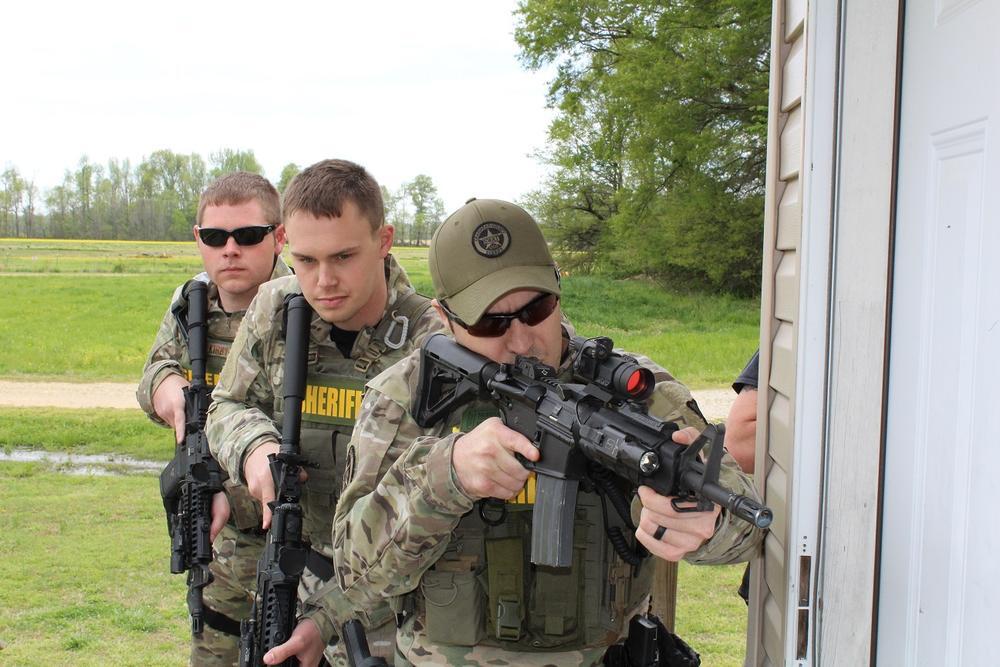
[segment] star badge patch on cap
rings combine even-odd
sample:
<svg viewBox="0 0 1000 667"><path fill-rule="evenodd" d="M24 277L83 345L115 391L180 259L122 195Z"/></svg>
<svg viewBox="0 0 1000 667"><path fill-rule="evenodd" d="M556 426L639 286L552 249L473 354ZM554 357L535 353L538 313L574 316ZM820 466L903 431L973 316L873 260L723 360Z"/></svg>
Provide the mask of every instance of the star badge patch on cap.
<svg viewBox="0 0 1000 667"><path fill-rule="evenodd" d="M490 220L479 225L473 233L472 238L473 246L477 253L488 258L495 258L506 252L510 245L511 239L510 232L502 225Z"/></svg>

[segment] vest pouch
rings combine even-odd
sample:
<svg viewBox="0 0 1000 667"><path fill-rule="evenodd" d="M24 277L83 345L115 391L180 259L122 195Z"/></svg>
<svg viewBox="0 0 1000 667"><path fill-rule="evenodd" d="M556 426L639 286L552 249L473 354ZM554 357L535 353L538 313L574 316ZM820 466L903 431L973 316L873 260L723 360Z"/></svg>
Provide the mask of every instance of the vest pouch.
<svg viewBox="0 0 1000 667"><path fill-rule="evenodd" d="M519 537L508 537L496 539L488 539L485 546L486 550L488 576L489 622L490 632L493 638L502 641L518 641L523 633L523 624L526 612L524 588L524 541Z"/></svg>
<svg viewBox="0 0 1000 667"><path fill-rule="evenodd" d="M574 547L572 568L534 567L530 595L530 603L528 629L540 646L551 648L575 641L579 636L580 606L580 598L584 584L582 576L583 566L581 549Z"/></svg>
<svg viewBox="0 0 1000 667"><path fill-rule="evenodd" d="M334 494L316 492L310 489L307 481L300 500L303 508L303 533L313 548L328 557L333 557L332 538L332 528L337 498Z"/></svg>
<svg viewBox="0 0 1000 667"><path fill-rule="evenodd" d="M303 532L314 548L328 556L332 556L332 528L337 496L340 489L337 483L336 472L335 443L338 435L336 431L324 426L306 422L301 427L300 446L302 455L313 465L305 470L309 476L303 487L301 502L304 514L303 521Z"/></svg>
<svg viewBox="0 0 1000 667"><path fill-rule="evenodd" d="M230 479L225 481L223 485L230 507L230 522L241 532L247 532L260 531L262 523L262 511L260 502L252 497L248 488Z"/></svg>
<svg viewBox="0 0 1000 667"><path fill-rule="evenodd" d="M420 586L425 605L425 619L427 636L431 641L446 644L469 646L477 645L485 637L485 597L477 574L474 570L454 571L444 571L433 569L426 572L422 578Z"/></svg>
<svg viewBox="0 0 1000 667"><path fill-rule="evenodd" d="M311 465L306 470L308 478L305 484L305 489L313 492L327 494L337 494L341 488L337 485L335 448L336 446L337 432L327 427L303 422L300 433L300 450L302 455Z"/></svg>

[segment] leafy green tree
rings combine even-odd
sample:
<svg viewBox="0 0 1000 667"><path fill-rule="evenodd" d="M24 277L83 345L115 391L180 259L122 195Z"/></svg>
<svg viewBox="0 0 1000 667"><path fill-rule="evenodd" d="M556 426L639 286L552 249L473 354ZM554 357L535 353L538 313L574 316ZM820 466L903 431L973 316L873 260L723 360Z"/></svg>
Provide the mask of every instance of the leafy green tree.
<svg viewBox="0 0 1000 667"><path fill-rule="evenodd" d="M256 159L252 150L235 150L226 148L210 154L210 159L212 166L209 178L214 179L224 174L239 171L244 171L262 175L263 169Z"/></svg>
<svg viewBox="0 0 1000 667"><path fill-rule="evenodd" d="M199 197L207 182L206 168L203 159L197 154L185 155L166 150L160 150L153 153L137 167L138 191L142 200L139 206L139 213L144 226L144 238L163 238L181 240L190 238L190 229L195 223Z"/></svg>
<svg viewBox="0 0 1000 667"><path fill-rule="evenodd" d="M4 225L3 226L4 234L12 231L15 237L20 236L21 211L23 204L25 182L15 167L7 167L0 176L0 184L2 184L2 192L0 192L0 208L2 212Z"/></svg>
<svg viewBox="0 0 1000 667"><path fill-rule="evenodd" d="M291 181L301 170L297 164L293 163L288 163L282 170L277 185L277 189L282 195L288 185Z"/></svg>
<svg viewBox="0 0 1000 667"><path fill-rule="evenodd" d="M128 159L120 161L116 159L109 159L107 167L107 180L102 184L101 193L106 198L107 216L107 224L110 228L111 239L133 238L134 230L131 229L134 185L131 164Z"/></svg>
<svg viewBox="0 0 1000 667"><path fill-rule="evenodd" d="M392 225L395 229L395 245L408 245L413 243L409 239L411 228L411 220L405 204L406 196L402 189L398 191L391 191L382 184L381 189L385 214L386 224Z"/></svg>
<svg viewBox="0 0 1000 667"><path fill-rule="evenodd" d="M617 0L523 0L517 11L516 35L524 65L534 69L553 64L557 72L550 85L549 102L559 112L550 129L550 146L545 157L555 168L552 178L529 201L543 219L565 265L610 272L646 274L681 285L755 294L759 285L767 106L770 3L762 0L621 2ZM709 266L709 258L726 263Z"/></svg>
<svg viewBox="0 0 1000 667"><path fill-rule="evenodd" d="M39 197L39 191L33 180L31 181L24 181L24 210L25 232L26 237L30 238L38 233L35 224L37 219L36 212L36 203Z"/></svg>
<svg viewBox="0 0 1000 667"><path fill-rule="evenodd" d="M100 179L101 173L100 167L90 163L88 157L85 155L80 158L74 177L76 200L75 212L78 220L77 227L90 238L100 238L100 226L98 220L91 214L95 198L96 186L96 181Z"/></svg>
<svg viewBox="0 0 1000 667"><path fill-rule="evenodd" d="M73 213L74 189L72 173L66 169L62 183L48 191L45 198L46 206L49 212L50 229L54 236L65 238L79 237L79 233L74 222Z"/></svg>
<svg viewBox="0 0 1000 667"><path fill-rule="evenodd" d="M413 207L411 242L415 245L421 245L428 241L444 217L444 205L430 176L420 174L403 186L403 194L408 197Z"/></svg>

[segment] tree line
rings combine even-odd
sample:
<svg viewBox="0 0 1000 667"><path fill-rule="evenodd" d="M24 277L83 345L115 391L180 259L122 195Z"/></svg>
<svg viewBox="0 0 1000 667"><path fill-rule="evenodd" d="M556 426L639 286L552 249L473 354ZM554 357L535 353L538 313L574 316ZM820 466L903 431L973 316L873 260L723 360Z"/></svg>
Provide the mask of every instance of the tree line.
<svg viewBox="0 0 1000 667"><path fill-rule="evenodd" d="M183 154L164 149L156 151L135 166L128 160L111 159L105 164L95 164L84 155L74 168L65 170L62 183L42 192L35 182L24 178L15 166L8 166L0 175L0 236L132 240L191 240L191 227L195 224L200 194L212 180L223 174L241 170L260 174L264 171L251 150L224 149L210 154L208 162L197 153ZM383 186L387 220L397 228L396 242L402 245L425 244L444 216L444 205L430 176L420 174L393 191ZM281 171L275 186L281 193L301 168L289 162Z"/></svg>

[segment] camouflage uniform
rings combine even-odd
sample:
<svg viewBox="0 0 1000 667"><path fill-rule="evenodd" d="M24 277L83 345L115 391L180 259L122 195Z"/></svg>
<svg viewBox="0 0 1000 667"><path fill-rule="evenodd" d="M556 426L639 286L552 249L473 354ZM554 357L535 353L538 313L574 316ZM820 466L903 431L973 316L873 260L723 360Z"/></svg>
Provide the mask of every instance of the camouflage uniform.
<svg viewBox="0 0 1000 667"><path fill-rule="evenodd" d="M530 567L526 559L531 532L531 478L521 496L507 502L508 514L503 523L488 525L459 485L451 462L454 441L496 410L477 403L460 409L431 428L420 428L414 420L412 402L419 375L419 352L370 381L351 447L352 468L337 511L334 536L337 576L349 602L358 608L373 607L386 597L405 615L397 633L396 665L600 665L605 649L625 635L630 617L647 609L654 563L646 561L637 574L609 547L600 500L593 493L579 492L574 533L574 565L570 568ZM763 533L723 511L716 534L687 560L698 563L728 563L749 558L758 547ZM646 358L637 357L656 377L657 385L648 405L652 415L701 429L706 424L688 389ZM727 455L720 481L739 493L757 497L751 482ZM351 613L350 605L337 609L344 601L332 598L326 602L332 614ZM511 602L519 611L514 623L499 617ZM559 374L565 378L571 370L568 353ZM607 512L610 525L624 525L614 512ZM633 521L639 507L633 502Z"/></svg>
<svg viewBox="0 0 1000 667"><path fill-rule="evenodd" d="M314 549L330 563L333 555L331 537L334 509L341 486L348 442L365 382L411 352L428 333L439 331L443 326L425 298L416 295L403 269L390 254L385 263L389 294L384 316L379 325L361 330L347 359L342 355L331 338L331 325L314 313L312 320L308 356L306 396L303 405L301 444L302 455L317 466L307 470L309 477L303 490L304 532ZM285 345L280 332L285 295L301 292L297 279L292 276L263 286L244 319L213 396L207 426L210 447L224 469L244 483L242 466L247 456L262 443L281 441L277 424L281 424ZM299 591L305 615L313 618L326 640L337 635L333 620L310 605L310 595L325 584L316 574L323 568L312 553ZM403 325L401 310L418 313ZM386 607L379 621L384 622L390 615ZM405 304L422 304L417 312ZM391 655L391 641L385 643Z"/></svg>
<svg viewBox="0 0 1000 667"><path fill-rule="evenodd" d="M213 544L215 555L210 567L214 581L204 589L203 598L206 607L237 622L249 613L253 592L256 586L256 564L264 545L264 535L260 528L261 520L260 506L242 486L227 479L225 489L232 510L230 518ZM137 391L139 405L153 421L164 426L168 425L153 411L152 394L169 375L180 375L191 381L191 368L187 350L186 336L175 313L176 308L184 308L181 285L174 293L146 363ZM244 313L226 313L221 306L216 285L209 283L208 308L206 383L211 386L215 385ZM206 624L203 634L192 638L191 665L235 665L238 657L238 637ZM270 279L291 275L291 271L279 256ZM197 277L207 281L207 273Z"/></svg>

